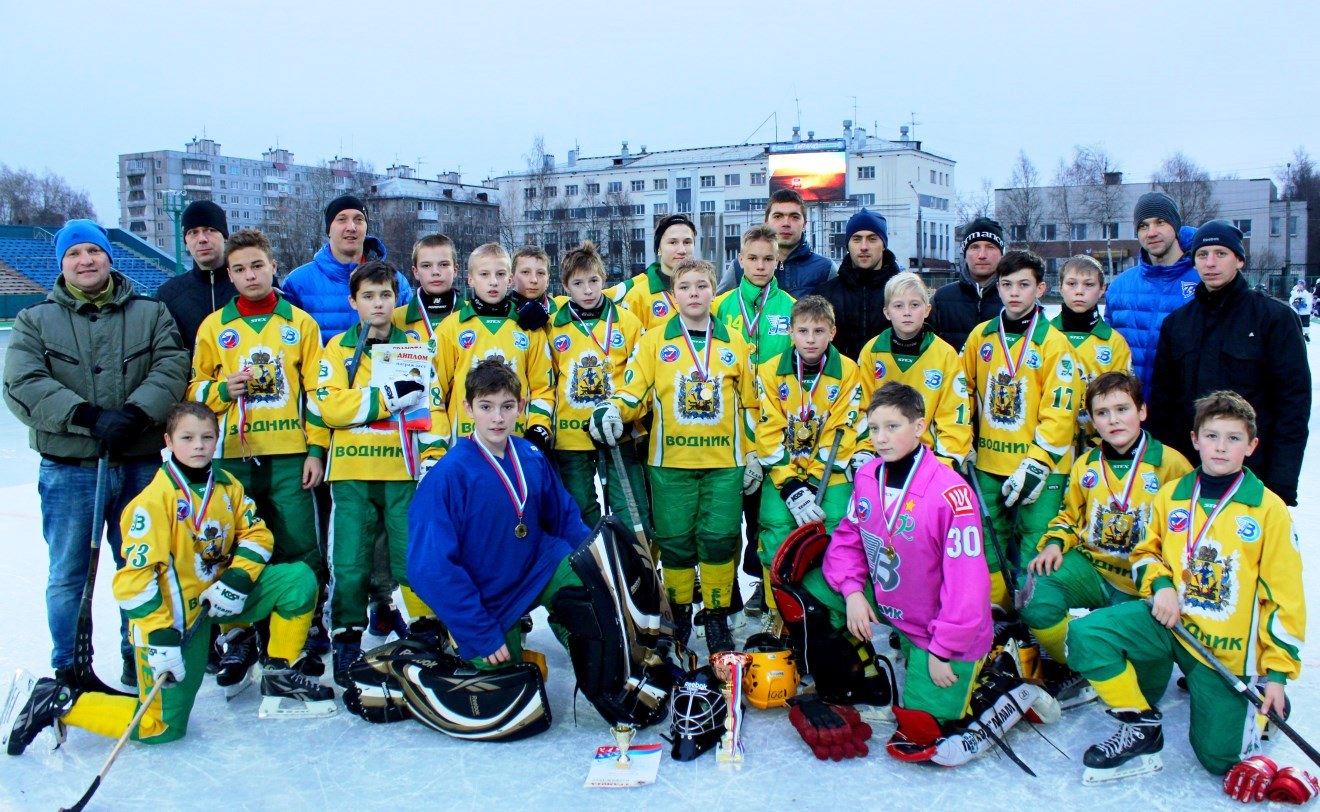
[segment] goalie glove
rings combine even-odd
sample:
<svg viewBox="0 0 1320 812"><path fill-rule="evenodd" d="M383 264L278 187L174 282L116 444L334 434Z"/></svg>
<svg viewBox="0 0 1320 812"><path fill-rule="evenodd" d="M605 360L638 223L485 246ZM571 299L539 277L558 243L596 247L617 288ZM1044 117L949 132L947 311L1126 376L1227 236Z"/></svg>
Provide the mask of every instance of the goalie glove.
<svg viewBox="0 0 1320 812"><path fill-rule="evenodd" d="M542 327L549 321L549 314L547 308L538 301L534 300L527 300L518 308L516 319L518 326L525 330L534 330Z"/></svg>
<svg viewBox="0 0 1320 812"><path fill-rule="evenodd" d="M790 708L789 721L818 759L839 761L845 758L857 758L866 756L870 751L866 741L872 736L872 730L868 724L862 722L857 711L852 707L830 705L813 696L800 696L789 699Z"/></svg>
<svg viewBox="0 0 1320 812"><path fill-rule="evenodd" d="M847 470L847 478L849 482L854 481L860 469L870 462L875 459L876 455L870 451L862 450L855 453L850 460Z"/></svg>
<svg viewBox="0 0 1320 812"><path fill-rule="evenodd" d="M425 389L420 382L404 379L390 382L384 385L381 390L388 410L395 414L421 407L425 401Z"/></svg>
<svg viewBox="0 0 1320 812"><path fill-rule="evenodd" d="M549 430L545 426L537 425L528 428L524 433L524 438L533 444L544 454L548 455L553 447L553 439Z"/></svg>
<svg viewBox="0 0 1320 812"><path fill-rule="evenodd" d="M1004 483L1001 489L1005 507L1010 507L1019 502L1023 505L1030 505L1039 498L1050 472L1044 464L1032 458L1024 458L1016 469Z"/></svg>
<svg viewBox="0 0 1320 812"><path fill-rule="evenodd" d="M815 522L822 522L826 519L824 512L820 506L815 503L816 490L804 480L797 479L786 482L781 492L781 496L794 519L798 527Z"/></svg>
<svg viewBox="0 0 1320 812"><path fill-rule="evenodd" d="M742 490L744 496L753 494L760 488L764 478L764 467L755 451L751 451L745 455L744 467Z"/></svg>
<svg viewBox="0 0 1320 812"><path fill-rule="evenodd" d="M1222 783L1225 794L1234 799L1244 803L1263 800L1271 783L1275 779L1278 769L1274 761L1264 756L1256 756L1242 761L1230 768L1225 775Z"/></svg>
<svg viewBox="0 0 1320 812"><path fill-rule="evenodd" d="M1279 770L1265 792L1265 798L1271 801L1299 804L1307 803L1320 792L1320 782L1308 772L1298 767L1286 767Z"/></svg>
<svg viewBox="0 0 1320 812"><path fill-rule="evenodd" d="M616 446L625 429L617 406L611 402L607 401L598 405L593 411L588 424L590 435L595 442L612 447Z"/></svg>
<svg viewBox="0 0 1320 812"><path fill-rule="evenodd" d="M209 615L215 618L226 618L240 614L244 609L248 594L226 583L221 578L214 582L201 593L200 599L210 604Z"/></svg>
<svg viewBox="0 0 1320 812"><path fill-rule="evenodd" d="M177 645L161 645L149 644L147 648L147 660L156 680L160 681L168 676L177 682L182 682L186 674L185 664L181 647Z"/></svg>

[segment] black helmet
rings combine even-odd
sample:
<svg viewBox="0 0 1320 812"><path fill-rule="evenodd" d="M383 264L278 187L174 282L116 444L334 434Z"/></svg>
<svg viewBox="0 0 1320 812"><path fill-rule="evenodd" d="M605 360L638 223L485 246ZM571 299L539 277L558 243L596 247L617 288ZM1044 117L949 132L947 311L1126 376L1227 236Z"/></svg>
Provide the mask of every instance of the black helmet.
<svg viewBox="0 0 1320 812"><path fill-rule="evenodd" d="M720 690L721 683L708 665L688 673L681 684L675 687L671 699L671 735L668 739L672 745L671 756L678 761L691 761L713 747L722 736L728 707Z"/></svg>

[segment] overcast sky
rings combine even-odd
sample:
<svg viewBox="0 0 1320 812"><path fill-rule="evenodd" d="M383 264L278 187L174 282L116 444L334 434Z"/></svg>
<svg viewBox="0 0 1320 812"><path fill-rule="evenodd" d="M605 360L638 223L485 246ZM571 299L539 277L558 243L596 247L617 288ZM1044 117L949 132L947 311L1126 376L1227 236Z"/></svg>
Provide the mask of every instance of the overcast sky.
<svg viewBox="0 0 1320 812"><path fill-rule="evenodd" d="M576 142L585 156L614 153L623 140L652 150L741 143L773 112L783 139L797 120L820 137L838 136L845 117L889 138L915 114L917 138L931 151L956 159L959 191L973 192L984 177L1005 186L1017 151L1024 148L1046 177L1075 144L1102 144L1131 179L1145 179L1165 156L1180 149L1217 176L1272 177L1300 145L1320 154L1320 51L1314 45L1320 13L1312 3L1210 2L1010 3L936 2L685 2L650 3L342 2L105 3L70 0L57 6L8 0L0 67L5 83L0 163L59 174L90 193L102 222L117 221L116 176L118 153L178 148L202 133L220 142L225 154L254 158L278 141L305 164L343 154L370 162L380 171L395 161L420 166L423 175L459 168L469 183L522 167L538 133L561 162ZM774 138L773 119L752 140Z"/></svg>

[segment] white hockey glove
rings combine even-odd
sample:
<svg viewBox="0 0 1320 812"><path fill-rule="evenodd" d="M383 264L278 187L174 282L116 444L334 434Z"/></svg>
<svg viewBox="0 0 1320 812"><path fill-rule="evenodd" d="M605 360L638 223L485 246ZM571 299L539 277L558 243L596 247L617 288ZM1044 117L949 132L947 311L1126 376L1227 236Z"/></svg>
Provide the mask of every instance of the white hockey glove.
<svg viewBox="0 0 1320 812"><path fill-rule="evenodd" d="M1003 484L1001 491L1006 507L1010 507L1019 502L1023 505L1030 505L1039 498L1050 472L1044 464L1032 458L1024 458L1014 472Z"/></svg>
<svg viewBox="0 0 1320 812"><path fill-rule="evenodd" d="M425 388L421 383L411 380L395 380L382 387L382 391L388 410L394 414L404 412L421 407L425 402Z"/></svg>
<svg viewBox="0 0 1320 812"><path fill-rule="evenodd" d="M870 451L862 450L855 453L850 460L849 464L846 471L848 481L854 481L858 472L863 467L874 459L876 455Z"/></svg>
<svg viewBox="0 0 1320 812"><path fill-rule="evenodd" d="M750 451L745 455L742 491L743 495L752 495L760 488L764 478L764 468L755 451Z"/></svg>
<svg viewBox="0 0 1320 812"><path fill-rule="evenodd" d="M798 527L815 522L823 522L825 518L824 512L820 506L815 503L816 490L802 480L795 480L786 485L781 494Z"/></svg>
<svg viewBox="0 0 1320 812"><path fill-rule="evenodd" d="M975 464L977 457L977 453L974 445L968 452L958 465L958 469L966 479L975 475Z"/></svg>
<svg viewBox="0 0 1320 812"><path fill-rule="evenodd" d="M425 459L420 462L417 478L417 482L420 483L434 466L439 461L434 459Z"/></svg>
<svg viewBox="0 0 1320 812"><path fill-rule="evenodd" d="M181 647L177 645L149 645L147 649L147 660L156 680L161 680L168 676L177 682L182 682L186 676L185 664Z"/></svg>
<svg viewBox="0 0 1320 812"><path fill-rule="evenodd" d="M210 604L209 615L214 618L225 618L237 615L243 611L248 595L220 580L216 580L200 594L201 600Z"/></svg>
<svg viewBox="0 0 1320 812"><path fill-rule="evenodd" d="M596 442L612 447L616 446L624 431L624 426L617 406L611 402L607 401L596 406L590 418L588 426L591 437Z"/></svg>

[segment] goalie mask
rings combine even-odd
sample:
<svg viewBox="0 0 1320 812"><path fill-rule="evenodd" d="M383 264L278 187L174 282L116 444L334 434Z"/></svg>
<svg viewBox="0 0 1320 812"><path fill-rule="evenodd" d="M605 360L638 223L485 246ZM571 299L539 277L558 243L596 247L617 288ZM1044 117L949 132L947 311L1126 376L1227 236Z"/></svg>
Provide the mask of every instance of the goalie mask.
<svg viewBox="0 0 1320 812"><path fill-rule="evenodd" d="M709 666L703 666L687 675L683 683L675 688L671 701L671 756L678 761L691 761L716 745L723 733L727 710L727 704L719 689L720 683Z"/></svg>

